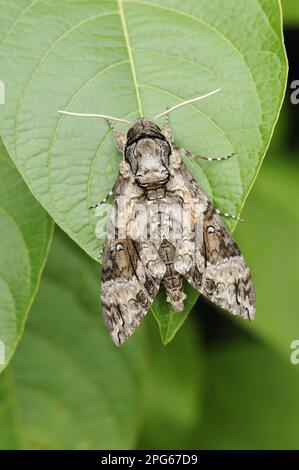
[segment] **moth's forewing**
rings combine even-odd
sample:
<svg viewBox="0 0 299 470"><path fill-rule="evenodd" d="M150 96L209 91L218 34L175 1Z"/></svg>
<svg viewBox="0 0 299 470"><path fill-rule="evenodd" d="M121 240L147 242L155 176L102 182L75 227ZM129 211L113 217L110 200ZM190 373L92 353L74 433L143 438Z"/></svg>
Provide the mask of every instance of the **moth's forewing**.
<svg viewBox="0 0 299 470"><path fill-rule="evenodd" d="M182 261L174 263L177 270L187 279L190 284L211 301L234 314L250 320L255 316L256 303L255 290L248 267L237 245L227 227L204 193L199 187L183 163L175 176L177 189L181 185L189 190L195 204L202 208L199 212L200 216L194 221L197 238L185 240L180 248L181 252L177 252L178 261L181 254L192 259L192 263L183 265Z"/></svg>

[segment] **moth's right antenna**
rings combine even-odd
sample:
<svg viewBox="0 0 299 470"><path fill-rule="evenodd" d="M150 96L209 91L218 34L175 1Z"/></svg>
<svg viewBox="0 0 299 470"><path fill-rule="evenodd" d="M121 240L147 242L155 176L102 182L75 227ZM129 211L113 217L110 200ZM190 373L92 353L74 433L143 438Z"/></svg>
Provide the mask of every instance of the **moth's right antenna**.
<svg viewBox="0 0 299 470"><path fill-rule="evenodd" d="M221 91L220 87L219 89L214 90L204 95L190 99L176 105L157 115L153 118L154 121L159 118L170 113L171 112L186 105L193 103L208 97L220 91Z"/></svg>
<svg viewBox="0 0 299 470"><path fill-rule="evenodd" d="M78 113L66 111L59 110L58 112L62 114L74 116L86 117L97 118L101 118L111 121L123 122L131 124L131 121L124 119L120 118L116 118L111 116L99 114L90 114Z"/></svg>

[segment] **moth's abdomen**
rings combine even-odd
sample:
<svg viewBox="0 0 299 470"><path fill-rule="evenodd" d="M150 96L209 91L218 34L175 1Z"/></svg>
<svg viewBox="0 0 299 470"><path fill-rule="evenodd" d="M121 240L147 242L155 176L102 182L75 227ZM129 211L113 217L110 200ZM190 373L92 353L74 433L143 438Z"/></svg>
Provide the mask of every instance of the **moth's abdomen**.
<svg viewBox="0 0 299 470"><path fill-rule="evenodd" d="M184 300L186 296L183 290L183 277L175 270L174 265L174 259L176 250L175 246L168 241L163 239L159 249L159 254L164 263L166 267L166 271L164 276L162 282L165 288L166 294L166 300L171 304L172 308L176 311L182 311L184 308Z"/></svg>

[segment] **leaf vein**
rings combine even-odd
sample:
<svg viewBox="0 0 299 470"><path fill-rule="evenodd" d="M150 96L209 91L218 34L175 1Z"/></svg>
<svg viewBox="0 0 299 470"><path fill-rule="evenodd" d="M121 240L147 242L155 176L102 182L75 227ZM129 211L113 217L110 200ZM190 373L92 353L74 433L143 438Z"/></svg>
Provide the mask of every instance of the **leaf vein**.
<svg viewBox="0 0 299 470"><path fill-rule="evenodd" d="M137 78L135 65L132 51L132 47L131 47L129 34L126 21L125 16L123 5L123 0L117 0L117 2L119 9L119 13L121 20L126 45L131 68L132 75L134 86L136 93L136 97L138 105L139 112L141 117L143 116L143 112L141 100Z"/></svg>
<svg viewBox="0 0 299 470"><path fill-rule="evenodd" d="M89 17L77 23L67 30L55 40L40 59L19 99L16 111L15 123L14 128L14 135L15 153L17 157L17 131L20 112L21 106L23 102L25 97L29 90L41 66L46 58L65 37L79 27L88 22L101 17L115 15L118 13L114 11L110 12L103 13Z"/></svg>
<svg viewBox="0 0 299 470"><path fill-rule="evenodd" d="M138 4L147 6L171 12L180 16L188 18L192 20L203 24L222 37L226 43L228 43L237 53L240 56L244 63L252 80L258 101L261 120L262 118L261 101L253 75L251 70L244 56L240 50L224 33L202 18L195 16L191 14L175 8L168 7L155 3L151 3L146 1L136 0L125 0L127 3Z"/></svg>
<svg viewBox="0 0 299 470"><path fill-rule="evenodd" d="M128 63L128 59L111 64L103 69L97 72L91 77L82 85L78 89L68 102L64 110L68 110L69 108L82 91L96 79L103 74L108 71L118 66ZM51 169L52 151L57 133L63 118L66 117L61 114L58 120L51 138L49 143L48 164L48 184L50 190L51 184Z"/></svg>

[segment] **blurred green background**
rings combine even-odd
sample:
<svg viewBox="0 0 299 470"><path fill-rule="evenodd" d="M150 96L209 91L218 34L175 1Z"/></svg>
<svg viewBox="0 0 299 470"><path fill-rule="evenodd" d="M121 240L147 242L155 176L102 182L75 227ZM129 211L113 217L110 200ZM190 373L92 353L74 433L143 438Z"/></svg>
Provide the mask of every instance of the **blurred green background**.
<svg viewBox="0 0 299 470"><path fill-rule="evenodd" d="M25 334L13 360L0 383L0 397L7 402L1 409L1 419L7 424L0 429L1 448L58 448L253 449L299 449L299 365L290 364L291 342L299 337L299 317L297 293L299 277L299 215L298 211L299 177L298 151L299 147L299 107L290 103L290 82L299 78L299 69L297 45L299 38L299 6L297 0L282 1L285 12L285 38L290 67L289 81L282 111L271 145L242 215L245 220L236 230L235 237L250 266L257 293L257 318L250 324L233 317L200 298L189 317L173 341L166 347L161 344L156 323L151 314L130 341L120 350L114 347L103 326L98 304L98 267L79 248L57 229L42 283L27 324Z"/></svg>

